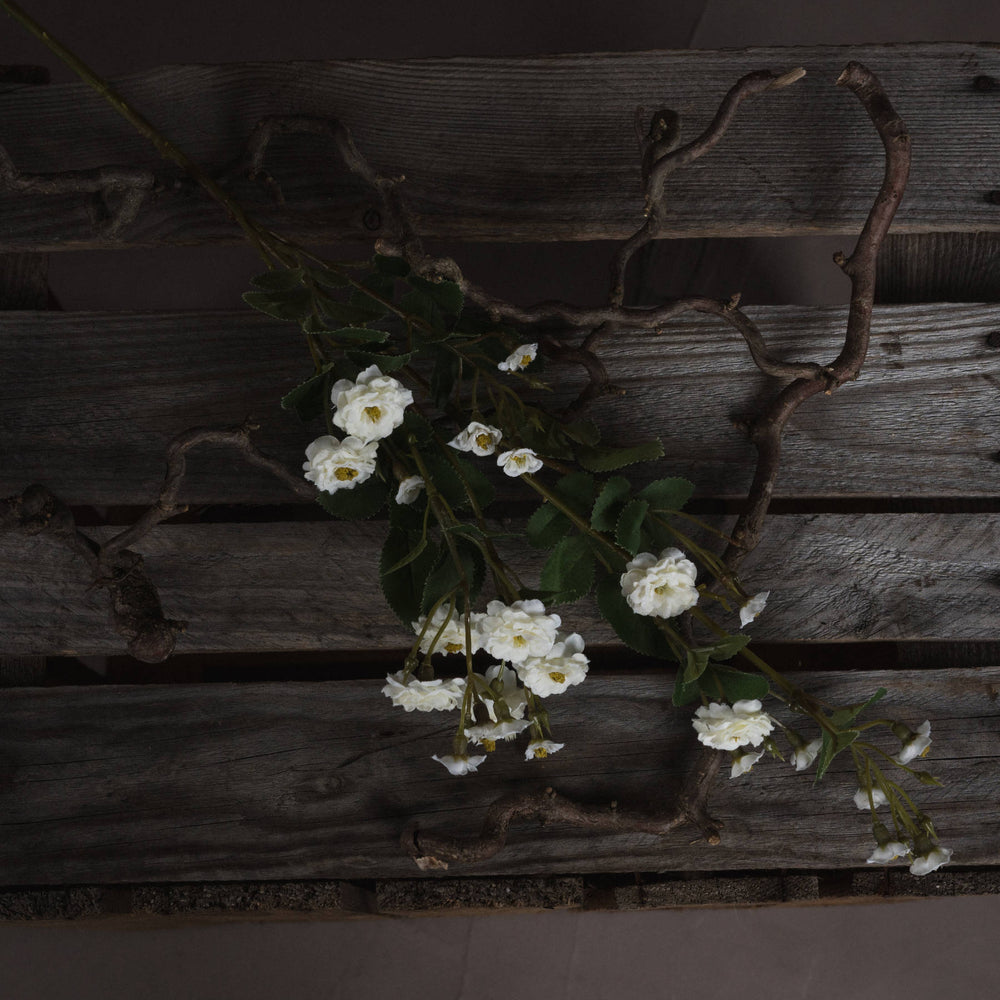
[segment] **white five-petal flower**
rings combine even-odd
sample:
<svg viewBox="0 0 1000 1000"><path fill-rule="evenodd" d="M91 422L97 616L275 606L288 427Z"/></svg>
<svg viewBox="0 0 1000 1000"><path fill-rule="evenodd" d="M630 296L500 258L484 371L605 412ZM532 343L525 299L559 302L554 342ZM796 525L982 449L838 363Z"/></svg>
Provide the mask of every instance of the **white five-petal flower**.
<svg viewBox="0 0 1000 1000"><path fill-rule="evenodd" d="M493 691L491 685L503 671L502 691L494 693L495 697L503 700L512 718L521 720L525 716L527 705L527 697L523 688L518 685L516 673L512 670L504 668L502 664L496 664L487 669L484 676L474 675L481 689L489 688ZM485 704L492 722L499 721L494 698L490 699L483 697L483 703Z"/></svg>
<svg viewBox="0 0 1000 1000"><path fill-rule="evenodd" d="M934 845L919 855L914 857L909 869L911 874L918 876L926 875L949 863L954 850Z"/></svg>
<svg viewBox="0 0 1000 1000"><path fill-rule="evenodd" d="M493 455L502 438L502 433L500 429L474 420L461 432L448 442L449 446L463 452L471 452L480 457Z"/></svg>
<svg viewBox="0 0 1000 1000"><path fill-rule="evenodd" d="M892 759L902 765L906 765L913 760L926 754L932 741L930 735L931 725L928 719L918 727L917 733L911 732L908 738L904 740L900 753Z"/></svg>
<svg viewBox="0 0 1000 1000"><path fill-rule="evenodd" d="M533 656L542 657L548 654L556 641L557 630L561 622L560 616L547 614L541 600L533 599L513 602L509 607L500 601L488 602L486 615L479 620L478 627L483 647L494 658L518 664Z"/></svg>
<svg viewBox="0 0 1000 1000"><path fill-rule="evenodd" d="M883 805L887 804L888 800L881 788L875 787L871 789L871 802L869 799L869 789L860 787L854 795L853 800L857 808L862 811L867 810L873 805L876 809Z"/></svg>
<svg viewBox="0 0 1000 1000"><path fill-rule="evenodd" d="M542 469L544 464L538 457L534 451L528 448L520 448L501 453L497 458L497 465L502 468L506 476L515 477L525 474L532 474Z"/></svg>
<svg viewBox="0 0 1000 1000"><path fill-rule="evenodd" d="M538 343L527 343L519 346L503 361L498 364L498 369L507 372L515 372L526 368L537 357Z"/></svg>
<svg viewBox="0 0 1000 1000"><path fill-rule="evenodd" d="M403 422L405 407L413 402L412 392L405 388L397 379L382 374L377 365L373 365L361 372L355 381L343 379L337 381L331 389L331 399L336 409L332 419L334 424L364 442L376 441L386 437Z"/></svg>
<svg viewBox="0 0 1000 1000"><path fill-rule="evenodd" d="M469 757L468 755L446 755L442 756L432 755L432 759L442 764L452 775L461 776L476 772L479 765L487 759L485 755Z"/></svg>
<svg viewBox="0 0 1000 1000"><path fill-rule="evenodd" d="M461 614L449 615L447 607L438 607L425 630L426 616L421 616L418 620L411 623L415 633L419 635L423 629L423 637L419 645L420 652L425 653L429 652L431 644L437 638L433 652L446 654L459 653L465 654L466 648L465 616ZM481 648L481 639L478 629L478 622L485 616L481 613L471 613L469 623L472 642L472 653L477 652Z"/></svg>
<svg viewBox="0 0 1000 1000"><path fill-rule="evenodd" d="M413 503L417 498L425 486L424 480L421 476L415 475L406 478L400 481L395 498L395 503L405 505Z"/></svg>
<svg viewBox="0 0 1000 1000"><path fill-rule="evenodd" d="M756 594L751 598L739 609L741 629L755 620L756 618L765 607L770 591L766 591Z"/></svg>
<svg viewBox="0 0 1000 1000"><path fill-rule="evenodd" d="M792 754L790 763L791 762L797 771L802 771L808 768L815 760L822 746L823 741L822 738L817 738L802 746L795 749Z"/></svg>
<svg viewBox="0 0 1000 1000"><path fill-rule="evenodd" d="M340 441L331 435L324 435L311 443L306 450L307 461L303 465L305 478L314 483L321 490L332 494L341 489L351 489L367 480L375 472L377 442L366 443L351 435Z"/></svg>
<svg viewBox="0 0 1000 1000"><path fill-rule="evenodd" d="M756 751L735 750L732 756L732 764L730 778L735 778L749 772L752 768L759 760L763 756L764 750Z"/></svg>
<svg viewBox="0 0 1000 1000"><path fill-rule="evenodd" d="M533 724L530 719L516 719L499 722L493 722L478 724L465 729L464 734L468 740L485 746L487 750L493 750L497 741L510 741Z"/></svg>
<svg viewBox="0 0 1000 1000"><path fill-rule="evenodd" d="M539 697L546 697L564 692L567 688L581 683L586 677L590 662L583 652L585 645L580 634L573 633L554 643L548 654L542 657L530 657L516 665L517 674L523 684Z"/></svg>
<svg viewBox="0 0 1000 1000"><path fill-rule="evenodd" d="M657 557L651 553L641 553L626 565L626 571L620 578L621 590L632 610L639 615L671 618L693 607L698 601L699 595L695 586L696 566L677 548L668 548Z"/></svg>
<svg viewBox="0 0 1000 1000"><path fill-rule="evenodd" d="M743 745L759 746L772 730L775 722L762 709L761 701L754 699L737 701L732 705L713 702L696 710L693 724L700 742L715 749L734 750Z"/></svg>
<svg viewBox="0 0 1000 1000"><path fill-rule="evenodd" d="M401 707L407 712L418 711L453 710L461 707L466 681L464 677L446 680L438 679L423 681L410 677L404 682L404 671L399 671L386 676L387 683L382 690L383 694L391 698L394 705Z"/></svg>
<svg viewBox="0 0 1000 1000"><path fill-rule="evenodd" d="M903 842L894 840L890 840L878 845L867 860L867 864L886 864L890 863L899 857L908 854L910 850L909 846Z"/></svg>
<svg viewBox="0 0 1000 1000"><path fill-rule="evenodd" d="M525 752L525 760L542 759L562 749L566 745L561 743L557 743L547 740L533 740L529 744Z"/></svg>

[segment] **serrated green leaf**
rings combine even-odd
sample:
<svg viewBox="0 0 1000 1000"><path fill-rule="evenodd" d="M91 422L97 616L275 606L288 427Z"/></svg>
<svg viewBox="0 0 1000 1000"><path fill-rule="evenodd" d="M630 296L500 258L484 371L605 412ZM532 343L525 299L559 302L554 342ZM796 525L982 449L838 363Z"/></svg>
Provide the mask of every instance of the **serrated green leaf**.
<svg viewBox="0 0 1000 1000"><path fill-rule="evenodd" d="M540 578L541 588L558 596L552 599L552 603L568 603L579 599L588 594L593 586L595 571L595 557L589 541L583 536L576 534L558 541L542 570Z"/></svg>
<svg viewBox="0 0 1000 1000"><path fill-rule="evenodd" d="M422 330L421 335L424 340L430 341L447 338L448 332L441 309L433 299L422 291L413 290L403 295L399 302L399 307L404 313L424 322L429 329Z"/></svg>
<svg viewBox="0 0 1000 1000"><path fill-rule="evenodd" d="M683 672L683 683L690 684L697 681L701 678L709 664L709 649L688 649L686 663Z"/></svg>
<svg viewBox="0 0 1000 1000"><path fill-rule="evenodd" d="M589 446L595 446L599 444L601 436L600 428L591 420L580 420L567 423L562 425L563 432L572 441Z"/></svg>
<svg viewBox="0 0 1000 1000"><path fill-rule="evenodd" d="M673 658L664 636L650 618L635 614L628 604L621 592L619 575L608 575L599 581L597 588L597 601L600 611L619 637L631 648L642 654L663 659Z"/></svg>
<svg viewBox="0 0 1000 1000"><path fill-rule="evenodd" d="M457 454L453 454L447 457L458 468L464 489L464 495L458 506L460 507L470 502L468 498L470 490L480 510L487 508L493 501L495 497L495 488L492 482L485 474L479 464L469 461Z"/></svg>
<svg viewBox="0 0 1000 1000"><path fill-rule="evenodd" d="M834 735L825 729L822 734L823 744L817 757L816 784L820 781L837 755L852 744L861 735L859 730L842 730Z"/></svg>
<svg viewBox="0 0 1000 1000"><path fill-rule="evenodd" d="M427 547L428 541L426 536L421 536L413 548L393 564L381 572L386 574L390 574L401 569L418 558Z"/></svg>
<svg viewBox="0 0 1000 1000"><path fill-rule="evenodd" d="M369 309L354 303L346 303L336 299L325 297L316 302L320 317L318 323L327 330L334 331L347 327L360 328L364 324L379 318L382 314L381 310Z"/></svg>
<svg viewBox="0 0 1000 1000"><path fill-rule="evenodd" d="M830 721L836 728L841 729L849 725L864 710L885 696L887 692L885 688L879 688L871 697L864 702L838 709L830 714Z"/></svg>
<svg viewBox="0 0 1000 1000"><path fill-rule="evenodd" d="M429 542L417 557L390 574L385 571L386 567L400 562L420 540L420 532L394 527L389 532L380 557L380 584L387 603L408 629L421 613L421 601L429 573L440 557L440 550L436 544Z"/></svg>
<svg viewBox="0 0 1000 1000"><path fill-rule="evenodd" d="M291 291L280 292L270 291L252 291L244 293L242 299L253 308L279 320L301 322L310 314L312 306L312 298L307 290L299 288Z"/></svg>
<svg viewBox="0 0 1000 1000"><path fill-rule="evenodd" d="M369 295L360 289L354 288L350 296L350 304L357 307L371 311L374 316L380 317L385 315L388 309L382 300L391 302L393 298L395 289L395 282L393 278L381 274L373 273L362 277L359 283L373 293Z"/></svg>
<svg viewBox="0 0 1000 1000"><path fill-rule="evenodd" d="M323 267L314 267L305 269L308 280L319 286L322 291L338 291L348 285L348 279L336 271Z"/></svg>
<svg viewBox="0 0 1000 1000"><path fill-rule="evenodd" d="M320 490L317 496L317 502L329 513L341 519L367 519L375 515L388 501L388 490L384 482L376 476L372 477L352 489L341 489L332 494Z"/></svg>
<svg viewBox="0 0 1000 1000"><path fill-rule="evenodd" d="M257 289L267 292L284 292L301 287L304 272L302 268L282 268L268 271L251 278L251 284Z"/></svg>
<svg viewBox="0 0 1000 1000"><path fill-rule="evenodd" d="M686 479L679 477L672 477L655 481L649 484L640 491L638 496L648 501L651 508L655 510L681 510L690 498L694 491L694 484Z"/></svg>
<svg viewBox="0 0 1000 1000"><path fill-rule="evenodd" d="M433 439L434 431L431 423L412 407L408 407L404 412L403 427L404 431L415 438L418 445L424 446Z"/></svg>
<svg viewBox="0 0 1000 1000"><path fill-rule="evenodd" d="M594 502L595 494L595 484L593 476L585 472L575 472L564 476L556 482L553 491L562 501L584 520L588 519Z"/></svg>
<svg viewBox="0 0 1000 1000"><path fill-rule="evenodd" d="M462 575L463 571L469 584L470 591L469 598L474 605L485 576L485 562L478 548L468 543L459 536L453 542L462 571L461 573L449 550L444 547L440 560L428 576L423 592L421 607L423 615L428 613L430 608L443 596L457 591L461 596ZM460 611L462 602L460 597L457 605Z"/></svg>
<svg viewBox="0 0 1000 1000"><path fill-rule="evenodd" d="M384 342L389 336L388 331L358 327L340 327L328 324L322 319L310 314L302 323L303 332L315 335L326 335L346 346L349 344L358 345Z"/></svg>
<svg viewBox="0 0 1000 1000"><path fill-rule="evenodd" d="M712 662L700 679L702 690L712 698L719 699L719 685L726 700L731 703L742 700L765 700L770 690L768 682L763 676L740 671L728 666Z"/></svg>
<svg viewBox="0 0 1000 1000"><path fill-rule="evenodd" d="M397 370L409 364L414 356L413 352L409 353L389 355L360 350L350 350L346 351L348 358L358 365L360 369L365 369L376 364L384 375Z"/></svg>
<svg viewBox="0 0 1000 1000"><path fill-rule="evenodd" d="M649 507L648 501L637 499L628 503L624 508L618 520L615 531L617 542L634 556L642 549L642 525Z"/></svg>
<svg viewBox="0 0 1000 1000"><path fill-rule="evenodd" d="M433 366L430 377L430 387L432 398L438 407L444 409L447 405L460 372L460 359L456 353L447 349L429 348L426 353L433 358Z"/></svg>
<svg viewBox="0 0 1000 1000"><path fill-rule="evenodd" d="M576 452L578 461L584 468L597 473L614 471L632 464L660 459L664 454L661 441L655 440L624 448L578 446Z"/></svg>
<svg viewBox="0 0 1000 1000"><path fill-rule="evenodd" d="M526 536L530 544L537 548L543 549L553 547L572 527L571 521L563 513L548 502L544 502L530 517L526 526Z"/></svg>
<svg viewBox="0 0 1000 1000"><path fill-rule="evenodd" d="M326 372L322 372L305 381L281 398L281 404L282 408L295 411L299 418L304 422L312 420L323 414L326 399L330 390L330 375Z"/></svg>
<svg viewBox="0 0 1000 1000"><path fill-rule="evenodd" d="M403 258L386 256L376 254L373 259L373 266L382 274L394 277L406 277L410 272L410 266Z"/></svg>
<svg viewBox="0 0 1000 1000"><path fill-rule="evenodd" d="M594 504L591 516L591 525L596 530L607 532L614 531L627 499L631 492L631 485L625 477L619 476L614 476L605 483Z"/></svg>
<svg viewBox="0 0 1000 1000"><path fill-rule="evenodd" d="M489 506L494 496L494 487L481 471L456 455L443 455L437 448L423 452L423 459L429 473L433 486L437 489L452 508L458 509L470 504L469 489L471 489L478 505L482 508Z"/></svg>
<svg viewBox="0 0 1000 1000"><path fill-rule="evenodd" d="M698 681L690 682L684 682L684 670L679 670L676 675L674 688L672 695L672 703L678 707L689 704L701 698L701 689Z"/></svg>
<svg viewBox="0 0 1000 1000"><path fill-rule="evenodd" d="M750 637L746 635L731 635L726 638L719 641L709 650L709 654L712 660L719 661L724 661L733 657L750 642Z"/></svg>
<svg viewBox="0 0 1000 1000"><path fill-rule="evenodd" d="M464 294L458 284L448 280L443 280L439 282L432 282L412 274L407 280L411 287L425 295L433 301L445 315L457 316L461 313L464 302Z"/></svg>

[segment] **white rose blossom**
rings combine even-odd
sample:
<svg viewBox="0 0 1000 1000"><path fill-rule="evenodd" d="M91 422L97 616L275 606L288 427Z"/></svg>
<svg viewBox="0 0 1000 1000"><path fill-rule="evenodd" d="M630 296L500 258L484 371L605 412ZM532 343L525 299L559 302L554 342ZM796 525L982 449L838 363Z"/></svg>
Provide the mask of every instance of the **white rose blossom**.
<svg viewBox="0 0 1000 1000"><path fill-rule="evenodd" d="M544 464L537 456L535 452L527 447L508 451L499 455L497 459L497 465L502 468L506 476L515 477L525 474L532 474L542 469Z"/></svg>
<svg viewBox="0 0 1000 1000"><path fill-rule="evenodd" d="M932 741L930 735L931 725L928 719L918 727L916 732L910 732L909 736L904 740L900 753L892 759L902 765L906 765L913 760L926 754Z"/></svg>
<svg viewBox="0 0 1000 1000"><path fill-rule="evenodd" d="M526 749L525 754L525 760L543 759L560 750L566 745L547 740L532 740Z"/></svg>
<svg viewBox="0 0 1000 1000"><path fill-rule="evenodd" d="M766 605L770 591L765 591L757 594L751 598L739 609L741 629L754 621Z"/></svg>
<svg viewBox="0 0 1000 1000"><path fill-rule="evenodd" d="M541 600L533 599L514 602L510 607L499 601L488 602L486 615L479 620L478 628L483 648L494 658L518 664L533 656L542 657L549 653L556 640L557 630L561 623L559 615L547 615Z"/></svg>
<svg viewBox="0 0 1000 1000"><path fill-rule="evenodd" d="M752 768L760 759L763 756L764 750L754 752L752 751L737 750L733 752L730 778L732 779L749 772Z"/></svg>
<svg viewBox="0 0 1000 1000"><path fill-rule="evenodd" d="M377 365L373 365L361 372L355 381L343 379L337 381L331 389L331 399L336 409L332 419L334 424L360 440L368 442L385 438L403 422L405 407L413 402L412 392L405 388L397 379L382 374Z"/></svg>
<svg viewBox="0 0 1000 1000"><path fill-rule="evenodd" d="M869 789L860 787L854 795L853 800L857 808L862 811L870 809L873 804L875 809L888 803L888 799L881 788L875 787L871 789L871 802L869 799Z"/></svg>
<svg viewBox="0 0 1000 1000"><path fill-rule="evenodd" d="M307 461L303 465L305 478L314 483L321 490L332 494L342 489L351 489L367 480L375 472L377 443L366 443L350 435L341 441L331 435L324 435L311 443L306 450Z"/></svg>
<svg viewBox="0 0 1000 1000"><path fill-rule="evenodd" d="M496 695L505 703L510 714L515 719L524 719L527 707L527 697L525 691L517 684L517 675L513 670L505 669L502 664L496 664L487 669L484 676L475 675L480 685L484 688L490 687L493 681L503 672L502 691ZM494 699L482 698L492 722L499 722Z"/></svg>
<svg viewBox="0 0 1000 1000"><path fill-rule="evenodd" d="M928 874L949 863L953 853L953 849L943 848L938 845L928 846L920 855L915 855L910 866L910 873L916 876L922 876Z"/></svg>
<svg viewBox="0 0 1000 1000"><path fill-rule="evenodd" d="M877 845L871 856L867 860L867 864L886 864L890 863L899 857L909 854L910 850L909 846L903 842L894 840L890 840Z"/></svg>
<svg viewBox="0 0 1000 1000"><path fill-rule="evenodd" d="M525 368L537 357L538 343L527 343L519 346L503 361L498 364L498 369L507 372L516 372Z"/></svg>
<svg viewBox="0 0 1000 1000"><path fill-rule="evenodd" d="M620 578L621 590L632 610L639 615L673 618L697 604L699 595L695 586L696 566L677 548L665 549L658 558L651 553L641 553L626 565L626 571Z"/></svg>
<svg viewBox="0 0 1000 1000"><path fill-rule="evenodd" d="M421 616L418 620L411 623L415 633L419 634L423 630L423 637L419 645L420 652L427 654L442 624L446 622L434 647L434 652L448 654L460 653L464 654L466 649L465 617L462 613L449 615L448 609L440 606L434 613L425 631L424 624L427 620L427 616ZM472 653L477 652L481 647L481 639L478 629L478 623L485 616L481 613L470 613L470 629L472 641Z"/></svg>
<svg viewBox="0 0 1000 1000"><path fill-rule="evenodd" d="M584 641L579 634L573 633L563 638L558 636L550 651L544 657L530 657L516 665L517 674L523 684L539 697L546 697L564 692L568 687L582 683L588 673L589 661L584 654Z"/></svg>
<svg viewBox="0 0 1000 1000"><path fill-rule="evenodd" d="M502 438L502 433L500 429L474 420L461 432L448 442L449 446L463 452L471 452L480 457L485 457L493 454Z"/></svg>
<svg viewBox="0 0 1000 1000"><path fill-rule="evenodd" d="M791 757L791 762L796 771L804 771L815 761L823 742L822 738L818 738L802 746L795 749Z"/></svg>
<svg viewBox="0 0 1000 1000"><path fill-rule="evenodd" d="M754 699L737 701L732 706L722 703L711 703L696 710L696 719L692 722L700 742L715 749L734 750L743 745L759 746L772 730L775 722L762 709L761 701Z"/></svg>
<svg viewBox="0 0 1000 1000"><path fill-rule="evenodd" d="M466 728L463 733L469 741L482 745L489 751L493 750L497 741L510 741L533 724L530 719L520 719L500 722L492 722L480 724Z"/></svg>
<svg viewBox="0 0 1000 1000"><path fill-rule="evenodd" d="M459 708L462 703L466 681L464 677L446 680L438 679L423 681L410 677L404 682L404 671L399 671L386 676L387 683L382 690L383 694L391 698L394 705L402 708L409 713L415 710L425 712L442 710L447 711Z"/></svg>
<svg viewBox="0 0 1000 1000"><path fill-rule="evenodd" d="M400 481L395 498L396 504L407 505L413 503L417 498L425 486L424 480L421 476L415 475L406 478Z"/></svg>
<svg viewBox="0 0 1000 1000"><path fill-rule="evenodd" d="M452 775L461 776L476 772L479 765L488 759L485 755L468 757L468 755L446 755L442 756L432 755L432 759L442 764Z"/></svg>

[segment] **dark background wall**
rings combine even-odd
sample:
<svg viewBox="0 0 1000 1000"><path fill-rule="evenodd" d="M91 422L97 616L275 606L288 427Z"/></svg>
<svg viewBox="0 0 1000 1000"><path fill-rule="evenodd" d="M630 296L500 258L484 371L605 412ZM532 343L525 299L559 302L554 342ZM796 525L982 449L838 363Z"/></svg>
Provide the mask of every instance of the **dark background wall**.
<svg viewBox="0 0 1000 1000"><path fill-rule="evenodd" d="M646 914L560 913L538 915L184 926L139 932L91 927L0 926L0 1000L84 1000L91 997L170 998L357 998L394 996L449 998L551 997L600 998L708 996L837 998L993 996L1000 973L995 944L1000 923L1000 900L986 897L895 904L735 910L702 909ZM271 2L71 0L25 0L32 12L106 76L127 74L165 63L523 54L562 52L937 40L984 41L1000 39L1000 5L970 0L933 2L758 0L746 2L640 0L616 4L561 0L504 3L294 0ZM256 266L252 254L217 248L54 256L50 270L56 296L66 309L233 308ZM770 241L684 241L668 246L653 261L652 281L668 292L670 279L685 282L681 290L726 294L742 286L746 301L841 302L844 286L829 264L828 240ZM461 256L469 271L505 295L525 301L555 295L587 302L604 273L607 246L579 245L465 247ZM0 63L48 64L56 82L70 76L12 22L0 18Z"/></svg>

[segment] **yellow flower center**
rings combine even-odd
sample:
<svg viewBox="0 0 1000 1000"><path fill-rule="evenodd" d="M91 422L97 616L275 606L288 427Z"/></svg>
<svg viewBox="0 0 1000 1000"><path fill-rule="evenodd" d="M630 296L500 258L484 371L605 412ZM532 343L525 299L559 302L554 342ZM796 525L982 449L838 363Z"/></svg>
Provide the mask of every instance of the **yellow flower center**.
<svg viewBox="0 0 1000 1000"><path fill-rule="evenodd" d="M541 746L535 748L534 755L535 759L542 759L548 756L548 752L546 748Z"/></svg>
<svg viewBox="0 0 1000 1000"><path fill-rule="evenodd" d="M363 411L365 415L371 422L376 423L381 419L381 409L377 406L367 406Z"/></svg>
<svg viewBox="0 0 1000 1000"><path fill-rule="evenodd" d="M482 746L486 752L491 752L495 751L496 747L495 741L491 739L482 739Z"/></svg>
<svg viewBox="0 0 1000 1000"><path fill-rule="evenodd" d="M450 642L446 642L444 647L446 652L450 654L461 652L463 648L462 643Z"/></svg>
<svg viewBox="0 0 1000 1000"><path fill-rule="evenodd" d="M659 596L664 595L670 588L669 584L664 584L654 589L654 592Z"/></svg>
<svg viewBox="0 0 1000 1000"><path fill-rule="evenodd" d="M359 473L357 469L346 467L339 467L334 471L335 478L339 481L350 481L357 477Z"/></svg>
<svg viewBox="0 0 1000 1000"><path fill-rule="evenodd" d="M512 640L512 644L516 647L521 648L527 645L527 641L524 637L520 635L515 635Z"/></svg>
<svg viewBox="0 0 1000 1000"><path fill-rule="evenodd" d="M515 465L519 467L524 466L527 461L527 456L522 454L512 456L512 460Z"/></svg>
<svg viewBox="0 0 1000 1000"><path fill-rule="evenodd" d="M556 671L549 672L549 677L556 683L563 683L566 679L565 674L561 673L563 672Z"/></svg>
<svg viewBox="0 0 1000 1000"><path fill-rule="evenodd" d="M493 440L491 436L485 433L479 433L475 439L476 443L480 448L485 449L489 448L493 444Z"/></svg>
<svg viewBox="0 0 1000 1000"><path fill-rule="evenodd" d="M531 356L526 354L521 357L520 363L520 367L524 368L529 364L530 364L532 360Z"/></svg>

